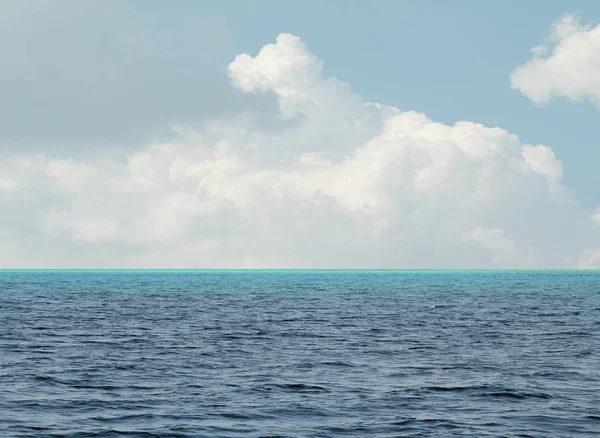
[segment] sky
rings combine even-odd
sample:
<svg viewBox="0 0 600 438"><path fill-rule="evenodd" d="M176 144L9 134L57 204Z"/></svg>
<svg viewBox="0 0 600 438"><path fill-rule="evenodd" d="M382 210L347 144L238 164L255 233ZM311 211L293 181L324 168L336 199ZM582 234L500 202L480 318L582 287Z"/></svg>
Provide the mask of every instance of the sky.
<svg viewBox="0 0 600 438"><path fill-rule="evenodd" d="M145 1L4 0L0 10L0 268L600 268L600 147L596 133L600 98L600 4L595 1L360 1Z"/></svg>

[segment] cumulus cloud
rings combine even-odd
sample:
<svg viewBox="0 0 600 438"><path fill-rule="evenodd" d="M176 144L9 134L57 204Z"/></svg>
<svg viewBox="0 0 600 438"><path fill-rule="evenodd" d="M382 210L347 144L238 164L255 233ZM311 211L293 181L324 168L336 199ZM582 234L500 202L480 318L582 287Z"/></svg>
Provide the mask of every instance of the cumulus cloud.
<svg viewBox="0 0 600 438"><path fill-rule="evenodd" d="M296 36L283 34L255 55L240 54L229 65L230 84L241 93L270 93L278 102L277 114L270 115L283 121L275 127L261 123L261 108L207 123L200 129L175 124L173 140L153 143L120 157L115 154L76 159L57 158L50 155L6 155L0 159L1 238L0 263L6 267L89 267L272 268L473 268L496 267L567 267L581 265L582 253L597 236L588 212L579 209L574 195L562 184L563 167L549 146L522 144L518 137L502 129L464 120L450 126L433 121L423 114L365 101L344 82L323 76L322 63Z"/></svg>
<svg viewBox="0 0 600 438"><path fill-rule="evenodd" d="M557 160L554 153L551 148L543 145L539 145L535 146L525 145L522 150L522 154L525 162L530 166L532 170L544 176L547 180L549 189L552 190L561 189L561 182L563 175L563 167L561 162Z"/></svg>
<svg viewBox="0 0 600 438"><path fill-rule="evenodd" d="M581 101L587 99L600 106L600 25L594 24L582 24L580 17L573 15L566 15L552 25L547 45L532 48L533 58L513 71L511 75L512 87L518 90L535 103L541 105L546 103L555 97L563 97L573 101Z"/></svg>

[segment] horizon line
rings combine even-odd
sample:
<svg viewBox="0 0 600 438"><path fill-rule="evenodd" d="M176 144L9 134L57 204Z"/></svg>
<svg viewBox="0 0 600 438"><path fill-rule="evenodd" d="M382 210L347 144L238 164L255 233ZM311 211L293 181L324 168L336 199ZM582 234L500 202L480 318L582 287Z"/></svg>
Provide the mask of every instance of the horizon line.
<svg viewBox="0 0 600 438"><path fill-rule="evenodd" d="M469 272L578 272L600 271L598 268L0 268L0 273L3 272L262 272L287 272L291 271L298 272L409 272L454 272L458 271Z"/></svg>

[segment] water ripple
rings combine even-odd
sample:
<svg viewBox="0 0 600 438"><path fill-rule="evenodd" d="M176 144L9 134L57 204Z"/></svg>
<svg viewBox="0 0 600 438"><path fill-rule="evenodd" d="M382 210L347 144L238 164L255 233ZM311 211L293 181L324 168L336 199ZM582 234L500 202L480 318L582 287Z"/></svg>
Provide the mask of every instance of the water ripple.
<svg viewBox="0 0 600 438"><path fill-rule="evenodd" d="M0 280L0 437L395 437L600 436L600 272L257 272L3 272Z"/></svg>

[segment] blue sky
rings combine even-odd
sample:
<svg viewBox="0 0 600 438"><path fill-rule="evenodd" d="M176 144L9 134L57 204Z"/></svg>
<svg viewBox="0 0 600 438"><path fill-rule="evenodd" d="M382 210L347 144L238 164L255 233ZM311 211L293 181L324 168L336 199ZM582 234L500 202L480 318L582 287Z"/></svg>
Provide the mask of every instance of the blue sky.
<svg viewBox="0 0 600 438"><path fill-rule="evenodd" d="M4 58L0 82L0 206L5 212L0 233L7 249L0 256L0 264L24 267L400 267L600 267L600 196L597 172L600 153L596 132L600 87L592 62L599 53L594 22L600 18L600 3L593 1L305 1L87 1L14 0L3 3L0 19L0 51ZM532 47L550 45L546 55L532 55ZM547 36L561 33L558 22L566 33L553 43ZM59 248L63 257L52 258L52 248ZM390 106L374 108L369 102Z"/></svg>

